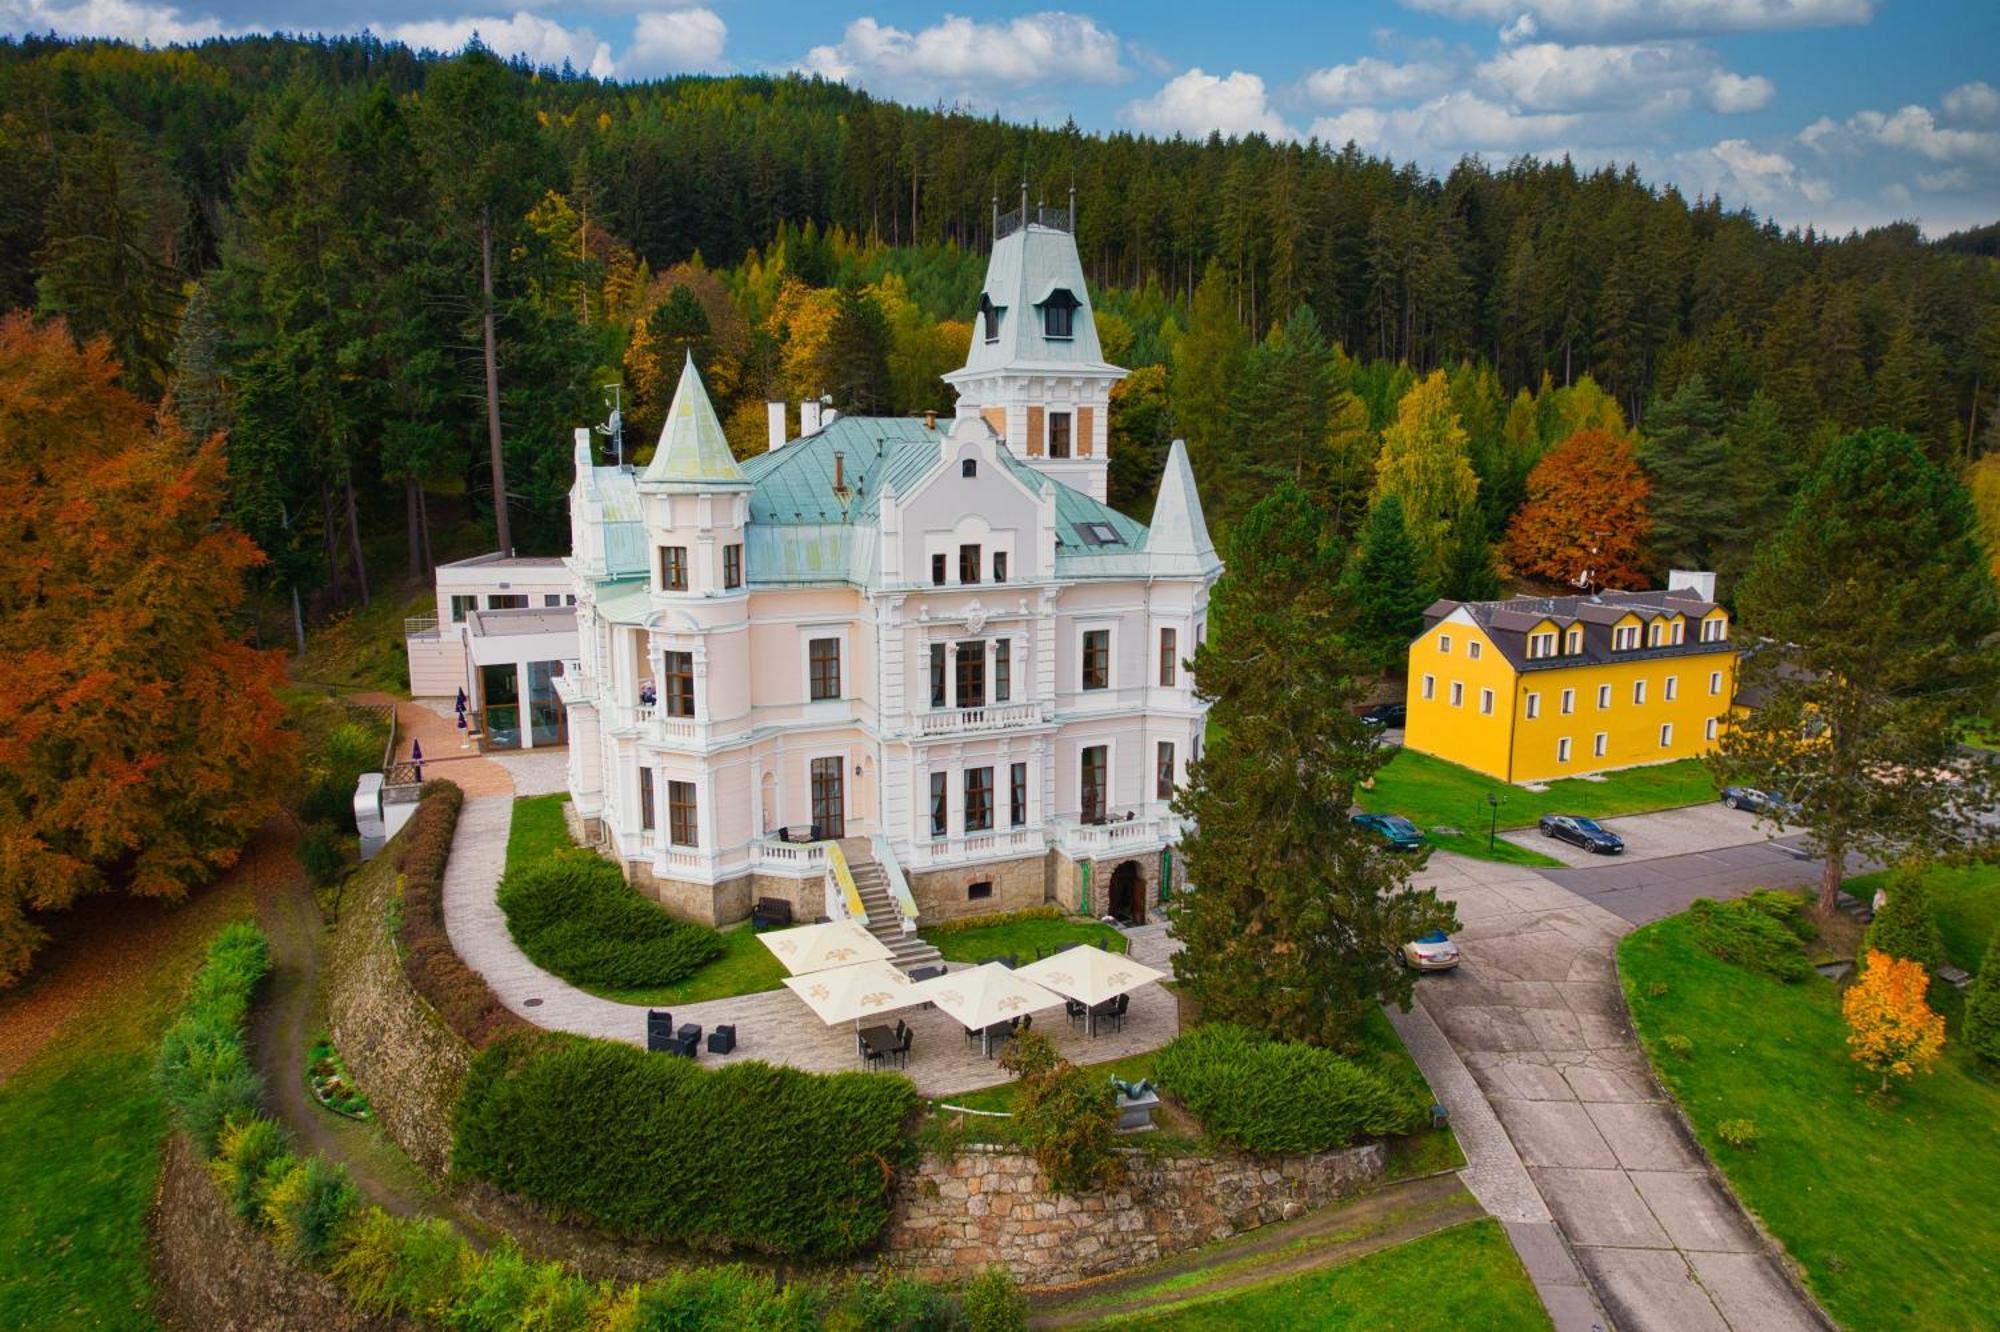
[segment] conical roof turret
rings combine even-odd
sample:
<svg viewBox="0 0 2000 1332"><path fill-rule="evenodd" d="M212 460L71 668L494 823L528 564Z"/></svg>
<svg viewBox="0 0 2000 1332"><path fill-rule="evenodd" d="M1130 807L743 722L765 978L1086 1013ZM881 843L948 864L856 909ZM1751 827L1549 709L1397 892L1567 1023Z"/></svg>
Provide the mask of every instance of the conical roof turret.
<svg viewBox="0 0 2000 1332"><path fill-rule="evenodd" d="M690 354L687 359L667 414L655 455L639 479L645 485L748 485L748 481L735 460L722 427Z"/></svg>

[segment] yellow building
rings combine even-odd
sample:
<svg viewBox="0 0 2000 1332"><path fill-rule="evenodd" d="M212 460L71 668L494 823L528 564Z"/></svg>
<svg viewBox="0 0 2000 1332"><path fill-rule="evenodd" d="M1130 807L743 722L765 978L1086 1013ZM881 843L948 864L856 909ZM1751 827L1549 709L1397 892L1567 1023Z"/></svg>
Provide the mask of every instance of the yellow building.
<svg viewBox="0 0 2000 1332"><path fill-rule="evenodd" d="M1713 601L1711 575L1676 576L1672 590L1483 602L1438 601L1426 611L1427 627L1410 646L1405 746L1509 782L1536 782L1701 755L1713 748L1734 696L1737 660L1727 612Z"/></svg>

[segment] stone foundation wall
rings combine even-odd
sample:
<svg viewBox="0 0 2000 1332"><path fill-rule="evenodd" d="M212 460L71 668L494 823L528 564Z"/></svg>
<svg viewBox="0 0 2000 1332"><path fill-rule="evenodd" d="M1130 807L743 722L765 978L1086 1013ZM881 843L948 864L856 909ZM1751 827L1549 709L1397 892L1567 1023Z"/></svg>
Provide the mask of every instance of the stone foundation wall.
<svg viewBox="0 0 2000 1332"><path fill-rule="evenodd" d="M657 875L650 864L643 861L625 861L623 866L627 879L637 890L658 903L671 915L697 923L719 928L748 919L754 899L753 882L756 876L746 874L712 885Z"/></svg>
<svg viewBox="0 0 2000 1332"><path fill-rule="evenodd" d="M156 1317L165 1327L182 1332L403 1332L416 1324L363 1316L351 1308L337 1287L323 1276L282 1257L266 1237L253 1231L231 1212L188 1138L177 1131L167 1139L149 1228Z"/></svg>
<svg viewBox="0 0 2000 1332"><path fill-rule="evenodd" d="M1060 1286L1134 1267L1247 1230L1297 1216L1351 1193L1380 1177L1385 1160L1381 1145L1372 1144L1331 1153L1275 1158L1159 1156L1127 1149L1127 1183L1111 1192L1075 1197L1052 1194L1032 1157L1006 1149L972 1145L950 1163L926 1156L920 1168L899 1178L896 1210L880 1256L881 1265L933 1280L959 1279L993 1263L1006 1266L1028 1288Z"/></svg>
<svg viewBox="0 0 2000 1332"><path fill-rule="evenodd" d="M400 884L385 857L351 880L329 948L325 977L330 1035L360 1085L367 1091L380 1123L394 1141L431 1175L441 1178L449 1167L453 1138L452 1120L460 1086L475 1052L407 982L391 930L392 906Z"/></svg>
<svg viewBox="0 0 2000 1332"><path fill-rule="evenodd" d="M1163 856L1169 861L1172 879L1169 901L1186 890L1186 876L1183 859L1177 847L1131 854L1116 854L1085 861L1073 860L1056 851L1050 852L1050 897L1072 912L1083 912L1083 866L1090 866L1088 914L1100 917L1109 913L1111 877L1119 865L1129 860L1139 864L1147 923L1163 920L1166 906L1160 899L1161 868Z"/></svg>
<svg viewBox="0 0 2000 1332"><path fill-rule="evenodd" d="M907 875L921 922L945 921L967 917L1007 913L1042 906L1048 898L1048 855L999 862L991 862ZM968 898L968 885L983 881L992 883L992 896L975 899Z"/></svg>

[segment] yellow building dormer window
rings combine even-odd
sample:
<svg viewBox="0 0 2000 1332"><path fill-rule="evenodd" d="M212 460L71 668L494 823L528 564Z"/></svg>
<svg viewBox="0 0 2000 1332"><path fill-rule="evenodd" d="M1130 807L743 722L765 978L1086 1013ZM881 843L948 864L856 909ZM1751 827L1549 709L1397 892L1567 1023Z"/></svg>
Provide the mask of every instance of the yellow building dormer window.
<svg viewBox="0 0 2000 1332"><path fill-rule="evenodd" d="M1576 655L1581 653L1583 649L1583 630L1581 626L1573 626L1567 631L1565 651L1569 655Z"/></svg>
<svg viewBox="0 0 2000 1332"><path fill-rule="evenodd" d="M1528 656L1532 659L1552 657L1556 654L1556 645L1557 635L1553 630L1531 634L1528 639Z"/></svg>
<svg viewBox="0 0 2000 1332"><path fill-rule="evenodd" d="M1727 618L1719 614L1704 620L1701 627L1700 642L1719 642L1727 640Z"/></svg>
<svg viewBox="0 0 2000 1332"><path fill-rule="evenodd" d="M1613 650L1622 651L1635 650L1639 645L1639 627L1635 625L1619 626L1614 631Z"/></svg>
<svg viewBox="0 0 2000 1332"><path fill-rule="evenodd" d="M1671 623L1670 643L1677 646L1683 644L1685 635L1685 621L1677 616Z"/></svg>

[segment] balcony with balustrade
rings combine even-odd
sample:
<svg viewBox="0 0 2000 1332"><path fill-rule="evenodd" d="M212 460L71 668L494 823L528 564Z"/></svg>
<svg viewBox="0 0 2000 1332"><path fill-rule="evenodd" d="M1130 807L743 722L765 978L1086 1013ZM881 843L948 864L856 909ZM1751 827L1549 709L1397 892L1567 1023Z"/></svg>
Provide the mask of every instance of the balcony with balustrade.
<svg viewBox="0 0 2000 1332"><path fill-rule="evenodd" d="M938 708L916 714L916 732L923 737L973 734L1041 725L1048 719L1040 703L1023 702L968 707Z"/></svg>
<svg viewBox="0 0 2000 1332"><path fill-rule="evenodd" d="M1058 819L1052 825L1056 847L1072 860L1096 859L1158 850L1177 841L1180 833L1179 822L1173 815L1147 816L1141 811L1127 811L1094 820Z"/></svg>

